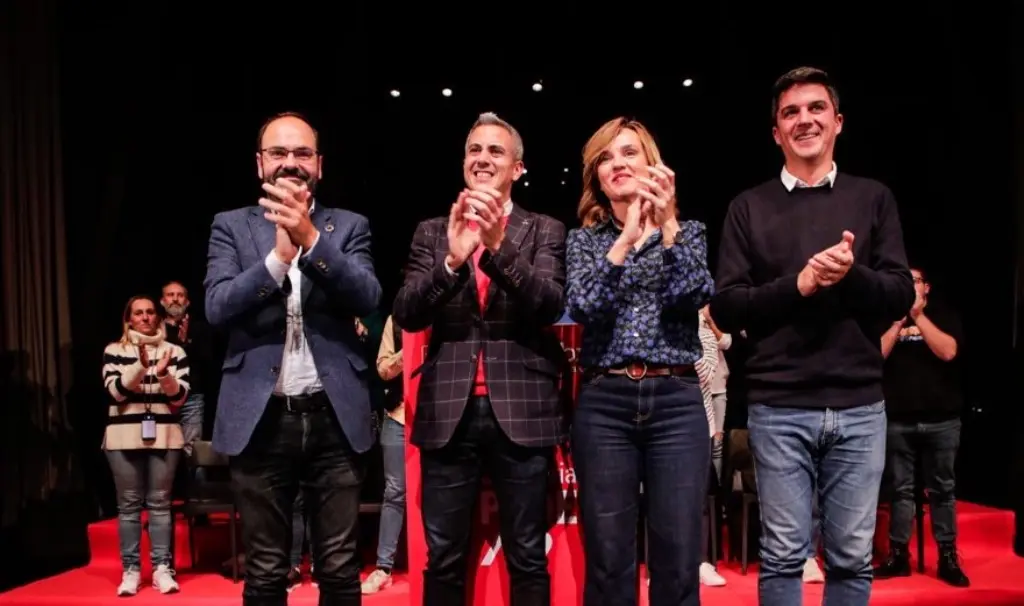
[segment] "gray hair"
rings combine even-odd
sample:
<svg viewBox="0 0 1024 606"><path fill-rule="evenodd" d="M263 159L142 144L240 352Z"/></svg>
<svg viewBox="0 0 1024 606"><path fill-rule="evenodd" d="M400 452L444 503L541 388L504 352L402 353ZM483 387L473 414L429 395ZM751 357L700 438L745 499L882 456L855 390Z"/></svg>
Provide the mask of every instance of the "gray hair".
<svg viewBox="0 0 1024 606"><path fill-rule="evenodd" d="M513 152L515 161L522 161L524 154L524 147L522 139L518 131L509 123L492 112L486 112L479 115L476 121L471 128L467 137L466 145L468 146L470 136L475 129L481 126L493 125L501 127L508 131L512 138L514 147Z"/></svg>

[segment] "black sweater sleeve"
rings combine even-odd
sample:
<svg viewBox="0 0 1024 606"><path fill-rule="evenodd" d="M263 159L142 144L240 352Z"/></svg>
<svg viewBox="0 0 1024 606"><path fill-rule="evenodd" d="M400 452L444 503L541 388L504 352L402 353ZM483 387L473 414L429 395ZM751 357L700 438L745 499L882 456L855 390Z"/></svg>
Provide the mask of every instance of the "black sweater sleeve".
<svg viewBox="0 0 1024 606"><path fill-rule="evenodd" d="M752 274L752 254L750 236L750 218L747 199L741 196L731 203L727 212L720 240L715 294L710 305L711 314L719 328L724 332L737 333L741 330L776 326L790 316L794 309L804 299L797 288L797 274L784 275L764 284L754 286Z"/></svg>
<svg viewBox="0 0 1024 606"><path fill-rule="evenodd" d="M879 192L870 244L869 264L855 263L844 278L836 285L841 295L841 300L859 317L875 318L882 322L894 322L907 315L915 300L915 294L913 278L909 270L905 251L901 225L896 202L891 190L883 186Z"/></svg>

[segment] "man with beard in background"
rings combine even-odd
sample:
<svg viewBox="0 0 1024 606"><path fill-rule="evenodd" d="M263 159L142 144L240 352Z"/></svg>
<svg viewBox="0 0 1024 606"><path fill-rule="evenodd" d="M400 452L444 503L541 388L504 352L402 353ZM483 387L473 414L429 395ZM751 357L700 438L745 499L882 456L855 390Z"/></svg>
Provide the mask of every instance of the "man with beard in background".
<svg viewBox="0 0 1024 606"><path fill-rule="evenodd" d="M181 346L189 357L189 383L192 388L181 410L180 422L184 436L184 450L188 456L192 453L194 442L202 437L204 424L205 398L209 388L212 365L212 347L211 336L208 327L202 319L193 317L189 312L190 301L187 290L181 282L171 281L163 285L160 301L165 313L164 326L167 341Z"/></svg>
<svg viewBox="0 0 1024 606"><path fill-rule="evenodd" d="M246 557L243 604L285 606L287 595L293 508L300 489L310 524L311 552L322 605L356 605L361 603L357 534L360 493L365 473L363 455L374 443L366 361L353 320L376 310L381 294L370 254L369 220L350 211L326 207L314 196L323 171L317 133L302 116L289 112L272 117L260 130L255 160L264 195L256 205L217 214L212 225L206 281L206 317L213 327L224 327L228 339L213 439L213 448L231 457L230 465L237 506L241 516Z"/></svg>

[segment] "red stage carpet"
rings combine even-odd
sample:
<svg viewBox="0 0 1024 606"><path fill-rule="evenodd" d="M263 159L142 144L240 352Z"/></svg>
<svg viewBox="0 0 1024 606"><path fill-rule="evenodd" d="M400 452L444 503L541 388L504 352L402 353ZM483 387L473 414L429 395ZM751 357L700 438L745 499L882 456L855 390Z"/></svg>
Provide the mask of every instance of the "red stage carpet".
<svg viewBox="0 0 1024 606"><path fill-rule="evenodd" d="M77 604L113 604L122 602L139 606L176 603L203 606L233 606L240 603L241 584L235 584L213 571L228 555L227 526L216 520L212 527L197 529L197 543L201 544L201 572L193 571L188 560L187 535L184 524L179 522L177 566L181 594L166 596L158 594L148 585L149 566L143 568L144 586L136 597L117 599L115 590L120 578L116 520L94 524L90 530L93 555L90 565L0 595L0 604L7 606L31 606ZM1024 605L1024 561L1011 552L1012 514L962 502L958 518L965 569L972 581L972 587L966 590L951 588L935 579L935 545L929 541L926 552L926 574L907 579L875 582L871 603L883 606L932 604L981 605ZM752 566L746 576L740 575L737 563L720 565L729 585L722 588L702 588L702 603L711 606L757 606L756 566ZM365 605L407 606L407 582L401 578L388 592L365 598ZM307 584L292 592L289 603L314 606L317 602L317 590ZM822 586L806 586L805 604L820 604ZM149 548L144 540L143 553Z"/></svg>

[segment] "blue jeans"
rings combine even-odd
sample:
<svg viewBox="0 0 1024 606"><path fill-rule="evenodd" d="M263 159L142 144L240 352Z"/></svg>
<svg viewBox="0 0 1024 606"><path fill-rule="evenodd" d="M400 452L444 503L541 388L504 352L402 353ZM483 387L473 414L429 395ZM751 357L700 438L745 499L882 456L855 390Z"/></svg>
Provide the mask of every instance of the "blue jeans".
<svg viewBox="0 0 1024 606"><path fill-rule="evenodd" d="M648 548L650 577L650 606L699 605L699 566L701 562L701 519L710 470L709 430L697 377L654 377L636 381L624 376L599 375L581 387L572 430L573 458L580 490L581 519L586 559L584 606L633 606L637 604L637 539L641 481L644 487L647 510Z"/></svg>
<svg viewBox="0 0 1024 606"><path fill-rule="evenodd" d="M107 450L106 456L111 469L117 494L120 553L123 570L141 570L140 546L142 531L141 513L144 501L148 512L148 529L151 546L151 563L154 568L162 564L173 567L171 548L172 533L171 494L176 468L180 458L180 450Z"/></svg>
<svg viewBox="0 0 1024 606"><path fill-rule="evenodd" d="M205 399L203 393L191 393L187 398L181 409L180 416L180 422L184 438L184 450L187 456L191 454L194 442L202 437L205 403Z"/></svg>
<svg viewBox="0 0 1024 606"><path fill-rule="evenodd" d="M405 459L405 427L390 417L384 417L380 439L382 449L385 484L381 513L377 553L377 567L390 570L394 564L395 555L404 523L406 486Z"/></svg>
<svg viewBox="0 0 1024 606"><path fill-rule="evenodd" d="M872 578L871 561L879 488L885 462L885 437L886 419L884 401L873 404L840 410L795 409L757 404L749 406L748 419L750 442L754 460L762 527L759 596L762 606L785 606L802 603L802 571L810 548L813 498L819 501L826 576L823 603L827 606L867 606L870 597Z"/></svg>

